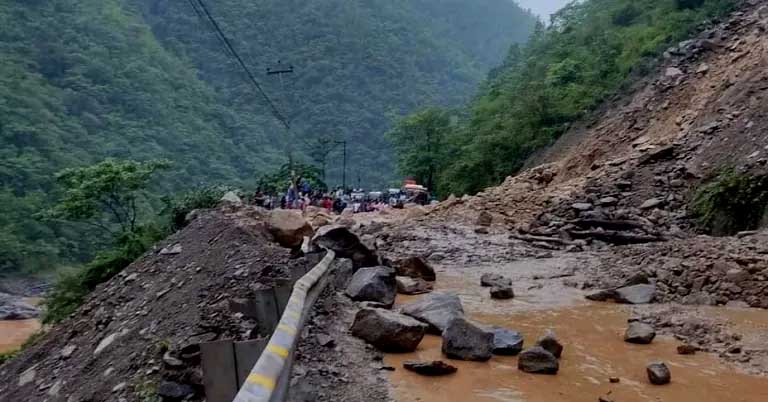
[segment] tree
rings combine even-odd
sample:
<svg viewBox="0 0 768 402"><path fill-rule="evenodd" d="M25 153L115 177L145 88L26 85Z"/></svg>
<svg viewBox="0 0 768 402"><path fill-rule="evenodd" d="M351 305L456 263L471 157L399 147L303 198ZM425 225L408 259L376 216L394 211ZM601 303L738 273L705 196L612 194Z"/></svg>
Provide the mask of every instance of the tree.
<svg viewBox="0 0 768 402"><path fill-rule="evenodd" d="M328 157L333 151L337 149L342 142L331 136L322 136L306 143L309 155L315 163L319 165L320 173L320 177L324 183L327 181L327 161Z"/></svg>
<svg viewBox="0 0 768 402"><path fill-rule="evenodd" d="M111 159L96 164L88 167L66 169L55 176L58 183L63 189L63 196L59 202L43 214L44 218L84 223L101 229L115 237L136 232L139 213L137 202L149 184L152 177L156 172L171 167L168 161L158 161L140 162L127 160L123 161Z"/></svg>
<svg viewBox="0 0 768 402"><path fill-rule="evenodd" d="M436 180L445 164L449 145L446 140L451 130L451 112L435 108L428 108L412 115L398 122L393 129L386 134L386 138L391 142L395 150L398 168L401 174L415 177L419 183L423 183L431 191L436 191Z"/></svg>
<svg viewBox="0 0 768 402"><path fill-rule="evenodd" d="M293 162L292 166L288 163L284 164L277 170L271 173L262 175L258 181L258 189L269 194L279 194L285 192L291 184L291 180L300 178L307 181L313 189L326 190L327 186L321 177L322 172L317 168L313 166L299 162Z"/></svg>

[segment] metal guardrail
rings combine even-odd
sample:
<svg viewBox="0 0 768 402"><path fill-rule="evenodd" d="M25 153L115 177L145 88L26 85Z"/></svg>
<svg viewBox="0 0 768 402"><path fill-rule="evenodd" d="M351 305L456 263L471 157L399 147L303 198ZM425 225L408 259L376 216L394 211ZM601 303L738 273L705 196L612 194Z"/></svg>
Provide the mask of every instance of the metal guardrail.
<svg viewBox="0 0 768 402"><path fill-rule="evenodd" d="M335 257L335 252L328 250L323 260L296 283L285 310L264 351L251 371L235 398L233 402L281 402L285 400L287 394L295 348L311 307L324 287L316 285L323 280Z"/></svg>

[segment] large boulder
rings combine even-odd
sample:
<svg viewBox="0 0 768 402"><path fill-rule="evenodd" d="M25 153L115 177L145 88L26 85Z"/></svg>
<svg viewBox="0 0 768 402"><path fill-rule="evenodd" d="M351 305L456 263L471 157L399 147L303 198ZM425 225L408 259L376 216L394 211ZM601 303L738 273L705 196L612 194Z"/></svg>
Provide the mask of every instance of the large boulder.
<svg viewBox="0 0 768 402"><path fill-rule="evenodd" d="M559 370L559 361L553 354L541 347L537 346L524 351L518 357L518 369L527 373L555 375Z"/></svg>
<svg viewBox="0 0 768 402"><path fill-rule="evenodd" d="M494 336L493 332L474 324L462 317L458 317L451 320L442 335L442 351L448 358L455 359L473 361L488 361L492 356L493 352Z"/></svg>
<svg viewBox="0 0 768 402"><path fill-rule="evenodd" d="M309 222L306 221L299 211L285 210L275 210L270 212L267 223L267 227L277 243L286 248L296 248L301 246L305 236L312 236L313 230Z"/></svg>
<svg viewBox="0 0 768 402"><path fill-rule="evenodd" d="M380 303L385 306L390 307L394 304L397 292L395 273L391 267L382 267L360 268L352 277L345 292L352 300L363 302L367 301Z"/></svg>
<svg viewBox="0 0 768 402"><path fill-rule="evenodd" d="M656 335L654 328L650 325L640 322L631 322L625 333L625 342L637 344L650 344L654 339Z"/></svg>
<svg viewBox="0 0 768 402"><path fill-rule="evenodd" d="M524 339L522 335L518 332L502 328L495 327L491 329L494 335L493 350L493 354L498 355L516 356L523 350Z"/></svg>
<svg viewBox="0 0 768 402"><path fill-rule="evenodd" d="M504 300L511 299L515 297L514 291L511 285L504 285L502 286L496 286L492 287L490 291L490 295L492 299Z"/></svg>
<svg viewBox="0 0 768 402"><path fill-rule="evenodd" d="M561 356L564 348L557 338L555 334L552 330L547 330L543 336L537 340L536 346L540 347L546 350L559 359Z"/></svg>
<svg viewBox="0 0 768 402"><path fill-rule="evenodd" d="M393 265L397 272L397 276L402 276L414 278L419 278L431 282L436 280L436 273L432 267L420 257L411 257L395 261Z"/></svg>
<svg viewBox="0 0 768 402"><path fill-rule="evenodd" d="M433 290L433 285L425 280L418 278L414 278L399 276L396 278L397 284L397 289L398 293L406 295L415 295L428 293Z"/></svg>
<svg viewBox="0 0 768 402"><path fill-rule="evenodd" d="M401 310L403 314L410 316L429 325L429 332L436 334L442 334L451 320L457 317L462 317L464 313L462 305L458 296L449 294L439 293L433 293L424 297L420 300L403 306Z"/></svg>
<svg viewBox="0 0 768 402"><path fill-rule="evenodd" d="M617 303L634 304L647 304L652 302L656 291L656 286L647 284L632 285L634 286L623 287L615 290L614 297Z"/></svg>
<svg viewBox="0 0 768 402"><path fill-rule="evenodd" d="M381 309L362 309L356 315L351 331L353 335L364 340L384 352L397 353L414 352L424 336L428 326L410 317L387 310Z"/></svg>
<svg viewBox="0 0 768 402"><path fill-rule="evenodd" d="M656 385L663 385L667 384L671 382L671 373L668 367L665 363L661 362L657 362L647 365L647 373L650 383Z"/></svg>
<svg viewBox="0 0 768 402"><path fill-rule="evenodd" d="M512 286L512 281L509 279L501 275L493 273L486 273L481 276L481 287L491 287Z"/></svg>
<svg viewBox="0 0 768 402"><path fill-rule="evenodd" d="M355 268L379 266L376 254L363 244L357 236L350 231L347 227L339 225L322 226L312 239L312 245L317 248L326 248L335 252L337 258L347 258L352 260Z"/></svg>

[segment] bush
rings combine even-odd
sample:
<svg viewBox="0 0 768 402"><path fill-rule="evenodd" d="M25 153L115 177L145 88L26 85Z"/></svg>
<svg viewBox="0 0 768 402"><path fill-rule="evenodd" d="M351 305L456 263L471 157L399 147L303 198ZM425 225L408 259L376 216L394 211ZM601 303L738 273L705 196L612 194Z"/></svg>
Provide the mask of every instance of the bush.
<svg viewBox="0 0 768 402"><path fill-rule="evenodd" d="M172 233L181 229L186 225L185 218L190 212L197 209L208 209L216 207L223 196L228 192L234 190L230 187L221 185L213 185L211 186L201 186L184 194L176 199L167 198L163 199L166 205L164 212L168 214L168 228Z"/></svg>
<svg viewBox="0 0 768 402"><path fill-rule="evenodd" d="M758 229L768 209L768 175L754 175L729 169L724 171L698 191L693 202L693 210L701 226L709 233L716 235L732 235L740 231Z"/></svg>

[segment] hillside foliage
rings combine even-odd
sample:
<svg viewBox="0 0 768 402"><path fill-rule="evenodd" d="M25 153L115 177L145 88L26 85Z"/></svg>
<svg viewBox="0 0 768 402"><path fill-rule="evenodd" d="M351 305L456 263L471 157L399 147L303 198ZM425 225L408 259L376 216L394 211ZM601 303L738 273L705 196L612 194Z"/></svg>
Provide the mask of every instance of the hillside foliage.
<svg viewBox="0 0 768 402"><path fill-rule="evenodd" d="M551 144L577 121L617 94L632 76L639 77L653 69L653 61L672 44L688 38L712 20L726 13L733 5L733 0L651 0L640 2L629 0L586 0L572 2L552 17L551 25L538 24L527 45L512 45L502 65L492 71L481 87L481 92L469 105L460 125L449 127L441 154L447 158L439 175L435 189L440 195L474 193L501 182L508 176L517 172L534 152ZM400 162L409 160L409 156L399 155ZM408 173L409 167L401 163L400 168ZM405 150L395 140L395 148ZM419 152L408 148L405 152Z"/></svg>
<svg viewBox="0 0 768 402"><path fill-rule="evenodd" d="M0 216L0 274L39 271L68 262L86 262L104 240L97 230L85 231L73 225L44 222L31 218L54 201L55 174L63 169L91 165L108 158L140 160L167 159L175 166L152 190L159 193L182 190L203 182L255 187L258 177L283 165L292 153L295 159L313 164L304 144L320 136L349 141L350 176L359 171L366 183L386 182L391 169L390 154L382 137L394 117L406 114L423 104L452 105L463 103L509 44L526 39L535 18L505 0L462 1L458 0L326 1L269 0L256 2L237 0L206 1L209 8L279 107L289 115L294 127L290 134L283 130L217 40L209 27L187 1L147 0L8 0L0 2L0 197L5 210ZM268 80L263 71L278 59L296 66L296 74L285 79L285 94L277 80ZM329 156L329 177L340 177L339 151Z"/></svg>

